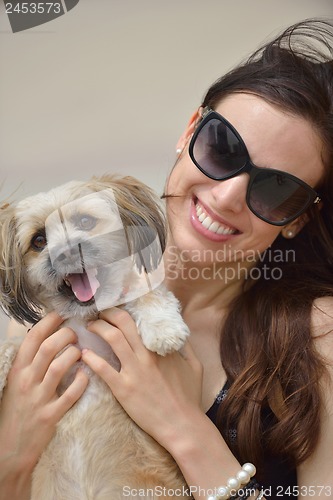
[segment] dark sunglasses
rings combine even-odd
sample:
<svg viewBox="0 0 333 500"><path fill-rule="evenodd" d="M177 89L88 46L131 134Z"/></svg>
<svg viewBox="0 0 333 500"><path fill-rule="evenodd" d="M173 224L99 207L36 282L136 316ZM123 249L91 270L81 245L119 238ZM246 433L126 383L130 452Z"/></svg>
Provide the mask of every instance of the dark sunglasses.
<svg viewBox="0 0 333 500"><path fill-rule="evenodd" d="M312 204L321 202L317 192L300 179L286 172L268 168L260 168L252 163L244 141L234 127L221 115L207 107L203 111L202 120L195 131L189 146L189 153L192 160L202 173L214 180L226 180L246 172L250 177L246 197L246 202L249 208L258 218L272 225L283 226L295 219L307 210Z"/></svg>

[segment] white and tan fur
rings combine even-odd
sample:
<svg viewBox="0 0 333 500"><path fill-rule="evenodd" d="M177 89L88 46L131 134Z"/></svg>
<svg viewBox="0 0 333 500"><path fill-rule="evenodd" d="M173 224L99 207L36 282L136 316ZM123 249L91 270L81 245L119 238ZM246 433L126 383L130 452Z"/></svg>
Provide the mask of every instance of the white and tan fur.
<svg viewBox="0 0 333 500"><path fill-rule="evenodd" d="M0 208L1 247L0 268L0 303L5 312L20 322L34 323L49 310L57 310L77 333L79 346L92 348L118 369L119 363L108 344L85 329L86 322L96 317L98 313L94 299L83 303L77 300L67 285L66 277L82 271L82 261L74 251L69 257L64 249L60 259L50 259L50 253L61 252L61 233L56 223L48 225L47 245L36 248L34 244L36 235L43 235L36 243L43 243L46 221L67 207L67 228L71 238L84 242L84 270L94 269L104 263L112 265L97 273L101 289L107 287L106 300L100 295L99 305L118 305L139 276L147 276L159 268L161 255L153 240L154 234L163 251L165 242L165 226L162 212L154 193L144 185L129 177L105 176L88 182L73 182L26 199L15 205L8 204ZM177 498L190 498L178 493L187 489L182 474L169 454L131 420L115 399L105 383L85 367L90 377L89 385L82 397L58 424L56 433L34 470L32 492L32 500L119 500L125 498L165 498L160 492L175 490ZM131 313L137 324L143 341L147 348L162 355L181 348L189 333L181 317L177 300L162 284L122 306ZM18 348L16 342L6 341L0 348L0 399L6 383L6 378ZM112 215L115 201L107 198L111 191L116 200L124 231L112 231ZM119 256L124 252L133 256L133 266L123 264ZM59 388L60 393L68 384L74 373L69 373ZM150 253L142 262L142 248L148 248ZM128 495L130 490L138 490L137 497ZM89 196L98 192L98 197Z"/></svg>

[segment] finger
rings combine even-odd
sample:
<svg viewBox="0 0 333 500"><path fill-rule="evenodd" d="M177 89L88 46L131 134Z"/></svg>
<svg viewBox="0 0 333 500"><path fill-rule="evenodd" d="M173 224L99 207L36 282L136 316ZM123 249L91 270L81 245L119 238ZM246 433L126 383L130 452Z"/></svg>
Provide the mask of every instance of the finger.
<svg viewBox="0 0 333 500"><path fill-rule="evenodd" d="M131 347L135 352L145 350L142 340L140 336L135 322L131 316L128 312L122 309L114 307L106 310L100 313L99 316L102 319L115 326L122 331L127 341Z"/></svg>
<svg viewBox="0 0 333 500"><path fill-rule="evenodd" d="M16 358L15 363L23 367L29 365L32 361L36 354L42 342L57 330L64 320L55 312L51 312L42 319L34 326L30 329L23 341L20 348Z"/></svg>
<svg viewBox="0 0 333 500"><path fill-rule="evenodd" d="M98 335L108 343L122 364L124 361L134 354L132 349L127 340L123 332L113 325L101 319L95 321L89 325L89 331L90 331Z"/></svg>
<svg viewBox="0 0 333 500"><path fill-rule="evenodd" d="M48 397L54 394L61 380L66 373L74 364L76 362L81 359L81 350L73 346L70 346L58 357L52 361L48 368L44 379L42 383L42 387Z"/></svg>
<svg viewBox="0 0 333 500"><path fill-rule="evenodd" d="M119 373L105 360L92 351L88 349L83 349L82 354L82 360L98 375L105 381L108 386L112 389L113 384L118 380Z"/></svg>
<svg viewBox="0 0 333 500"><path fill-rule="evenodd" d="M43 341L38 350L32 362L33 375L35 380L41 381L44 377L52 361L56 355L60 353L62 349L71 344L76 343L77 337L74 331L69 328L62 328L56 332Z"/></svg>
<svg viewBox="0 0 333 500"><path fill-rule="evenodd" d="M50 412L50 416L53 420L57 421L77 402L84 392L89 382L89 378L87 374L80 368L77 372L73 381L60 397L49 405Z"/></svg>

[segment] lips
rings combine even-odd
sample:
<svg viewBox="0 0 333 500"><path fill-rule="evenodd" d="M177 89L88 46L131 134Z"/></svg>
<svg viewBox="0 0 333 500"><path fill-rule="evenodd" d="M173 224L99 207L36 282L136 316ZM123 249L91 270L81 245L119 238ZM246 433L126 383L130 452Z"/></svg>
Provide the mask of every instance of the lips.
<svg viewBox="0 0 333 500"><path fill-rule="evenodd" d="M207 208L196 198L194 200L195 220L197 228L199 223L204 230L209 232L212 236L214 235L222 237L227 237L232 235L239 234L239 230L223 221L219 217L219 219Z"/></svg>

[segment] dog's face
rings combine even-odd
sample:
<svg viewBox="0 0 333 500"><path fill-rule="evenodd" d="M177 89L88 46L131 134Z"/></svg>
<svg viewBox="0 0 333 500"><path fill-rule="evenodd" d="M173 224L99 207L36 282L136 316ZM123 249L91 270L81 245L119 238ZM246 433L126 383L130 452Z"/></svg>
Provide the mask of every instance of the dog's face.
<svg viewBox="0 0 333 500"><path fill-rule="evenodd" d="M0 280L1 290L1 304L4 310L19 321L36 322L44 311L55 309L65 318L76 316L93 317L96 312L132 299L147 292L149 287L159 285L163 278L160 263L165 243L165 225L158 200L146 186L132 178L103 177L86 183L72 182L46 193L42 193L19 202L17 206L8 206L0 209L1 238ZM154 278L147 285L147 273ZM139 279L145 273L145 280Z"/></svg>

